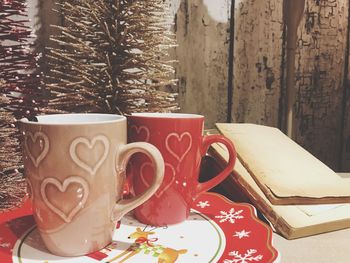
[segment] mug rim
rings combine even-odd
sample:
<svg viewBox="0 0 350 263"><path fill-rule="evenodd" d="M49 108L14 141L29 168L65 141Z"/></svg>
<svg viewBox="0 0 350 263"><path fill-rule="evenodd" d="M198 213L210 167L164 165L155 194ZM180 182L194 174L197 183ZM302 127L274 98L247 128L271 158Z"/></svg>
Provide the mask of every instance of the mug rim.
<svg viewBox="0 0 350 263"><path fill-rule="evenodd" d="M166 119L201 119L205 117L203 115L188 113L166 113L146 112L139 112L137 113L132 113L132 114L127 116L127 117L131 117L155 119L163 118Z"/></svg>
<svg viewBox="0 0 350 263"><path fill-rule="evenodd" d="M115 114L101 113L64 113L62 114L55 114L39 115L35 116L38 121L31 121L26 118L23 118L19 120L20 123L27 124L45 126L63 126L67 125L71 126L86 125L93 125L114 123L126 121L126 117L122 115Z"/></svg>

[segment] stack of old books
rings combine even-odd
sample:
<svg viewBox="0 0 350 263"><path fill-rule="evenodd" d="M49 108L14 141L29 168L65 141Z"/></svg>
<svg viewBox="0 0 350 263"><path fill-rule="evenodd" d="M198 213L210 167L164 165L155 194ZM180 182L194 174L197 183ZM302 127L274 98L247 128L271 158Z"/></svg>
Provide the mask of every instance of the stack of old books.
<svg viewBox="0 0 350 263"><path fill-rule="evenodd" d="M217 124L218 131L234 142L238 155L238 161L231 176L225 183L226 190L239 189L264 216L270 223L276 231L288 239L292 239L350 227L350 177L345 175L336 173L276 128L251 124ZM228 155L225 147L219 144L212 145L211 153L219 163L224 164L227 159ZM231 195L240 194L236 191L232 190Z"/></svg>

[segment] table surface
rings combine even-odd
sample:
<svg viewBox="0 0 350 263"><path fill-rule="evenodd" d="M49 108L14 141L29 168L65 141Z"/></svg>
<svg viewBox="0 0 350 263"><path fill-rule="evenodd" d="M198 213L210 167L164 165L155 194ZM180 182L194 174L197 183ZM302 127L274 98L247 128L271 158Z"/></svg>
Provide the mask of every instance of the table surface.
<svg viewBox="0 0 350 263"><path fill-rule="evenodd" d="M273 242L274 246L279 252L281 256L281 263L327 263L350 263L350 229L341 230L293 240L288 240L274 233Z"/></svg>

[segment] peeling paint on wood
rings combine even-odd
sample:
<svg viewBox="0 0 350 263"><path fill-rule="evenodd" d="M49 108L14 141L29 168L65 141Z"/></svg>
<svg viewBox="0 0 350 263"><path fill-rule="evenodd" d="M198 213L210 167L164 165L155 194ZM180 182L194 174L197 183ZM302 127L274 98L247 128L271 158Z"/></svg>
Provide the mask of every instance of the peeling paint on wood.
<svg viewBox="0 0 350 263"><path fill-rule="evenodd" d="M182 112L196 113L205 115L206 128L214 127L215 122L225 122L227 114L227 93L229 37L230 4L232 0L219 0L215 1L203 0L181 0L179 7L176 14L176 34L178 47L176 49L176 57L178 61L176 69L176 76L179 80L179 101Z"/></svg>
<svg viewBox="0 0 350 263"><path fill-rule="evenodd" d="M298 32L298 46L296 52L296 85L297 91L296 118L297 132L295 140L321 160L336 170L339 157L339 138L341 123L341 111L343 88L343 80L348 22L348 1L335 1L321 0L317 1L309 0L306 3L305 13Z"/></svg>
<svg viewBox="0 0 350 263"><path fill-rule="evenodd" d="M283 20L282 15L282 1L269 0L265 1L257 0L235 0L235 23L234 52L233 93L232 110L233 122L250 122L278 127L278 121L281 77Z"/></svg>

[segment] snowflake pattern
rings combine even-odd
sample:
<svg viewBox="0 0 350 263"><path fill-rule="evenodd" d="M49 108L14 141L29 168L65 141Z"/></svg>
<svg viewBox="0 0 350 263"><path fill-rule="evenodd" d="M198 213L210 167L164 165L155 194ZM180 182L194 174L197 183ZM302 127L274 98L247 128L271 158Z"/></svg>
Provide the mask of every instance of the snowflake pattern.
<svg viewBox="0 0 350 263"><path fill-rule="evenodd" d="M8 243L0 243L0 247L5 248L9 248L11 244L7 242Z"/></svg>
<svg viewBox="0 0 350 263"><path fill-rule="evenodd" d="M251 231L242 230L242 231L235 232L235 236L234 234L233 237L239 237L237 238L241 239L245 237L250 237L250 235Z"/></svg>
<svg viewBox="0 0 350 263"><path fill-rule="evenodd" d="M229 257L230 256L234 257L231 259L226 259L225 258L224 263L242 263L257 262L261 261L263 257L263 255L253 255L257 253L257 250L255 249L248 249L245 253L244 255L239 254L239 252L237 251L233 251L229 253Z"/></svg>
<svg viewBox="0 0 350 263"><path fill-rule="evenodd" d="M236 220L237 219L241 219L245 217L240 214L244 211L242 210L240 210L235 212L234 208L231 208L228 212L222 211L220 211L220 214L222 214L214 217L220 219L220 223L228 221L229 222L232 224L234 224Z"/></svg>
<svg viewBox="0 0 350 263"><path fill-rule="evenodd" d="M210 206L209 201L206 201L202 202L204 201L199 201L199 204L198 202L197 207L205 208L206 207Z"/></svg>
<svg viewBox="0 0 350 263"><path fill-rule="evenodd" d="M2 237L0 237L0 247L5 248L9 248L11 244L8 242L4 242Z"/></svg>

